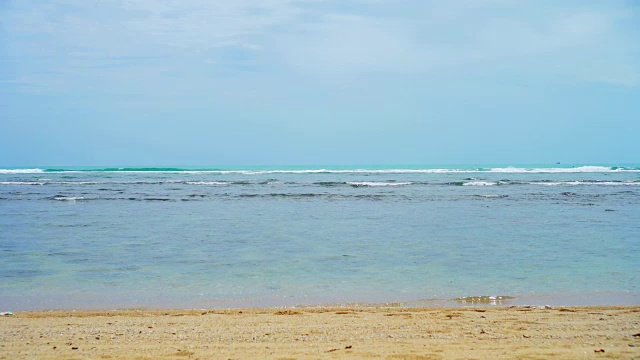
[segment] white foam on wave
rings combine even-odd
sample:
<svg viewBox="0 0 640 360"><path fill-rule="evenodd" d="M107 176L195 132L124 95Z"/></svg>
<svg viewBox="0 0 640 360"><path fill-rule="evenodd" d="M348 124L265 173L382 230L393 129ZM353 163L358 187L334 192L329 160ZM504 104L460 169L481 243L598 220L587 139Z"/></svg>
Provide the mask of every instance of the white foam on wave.
<svg viewBox="0 0 640 360"><path fill-rule="evenodd" d="M461 185L465 186L493 186L499 184L496 182L478 181L474 181L470 182L466 182Z"/></svg>
<svg viewBox="0 0 640 360"><path fill-rule="evenodd" d="M488 170L489 172L500 173L593 173L616 172L640 172L640 170L634 169L614 168L603 166L579 166L581 167L561 168L519 168L515 167L497 168L492 168Z"/></svg>
<svg viewBox="0 0 640 360"><path fill-rule="evenodd" d="M56 196L52 198L54 199L52 200L63 201L72 201L81 200L85 200L85 198L83 197L74 197L68 196L70 197L64 196Z"/></svg>
<svg viewBox="0 0 640 360"><path fill-rule="evenodd" d="M49 182L49 184L64 185L95 185L100 184L99 182L87 181L61 181L57 182Z"/></svg>
<svg viewBox="0 0 640 360"><path fill-rule="evenodd" d="M404 168L388 169L368 169L364 168L360 169L289 169L223 170L147 170L143 171L129 170L120 169L115 172L132 174L149 173L172 173L195 174L218 174L225 175L229 174L250 175L285 174L397 174L435 174L458 173L481 173L485 172L498 173L599 173L622 172L640 172L639 168L633 168L598 166L579 166L577 167L564 167L536 168L514 167L476 168L459 169L451 168L409 169ZM44 169L0 169L0 174L19 174L44 173ZM87 171L73 169L65 170L52 170L46 171L52 173L82 173ZM105 172L114 172L113 170L91 170L90 172L96 173Z"/></svg>
<svg viewBox="0 0 640 360"><path fill-rule="evenodd" d="M347 184L355 186L380 187L383 186L399 186L410 185L413 183L409 182L347 182Z"/></svg>
<svg viewBox="0 0 640 360"><path fill-rule="evenodd" d="M0 185L45 185L45 183L43 182L34 182L16 181L3 181L5 182L0 182Z"/></svg>
<svg viewBox="0 0 640 360"><path fill-rule="evenodd" d="M231 184L229 182L209 181L188 181L184 183L190 185L227 185Z"/></svg>
<svg viewBox="0 0 640 360"><path fill-rule="evenodd" d="M562 168L534 168L512 167L490 168L460 169L435 168L431 169L342 169L317 169L295 170L230 170L202 171L220 174L261 175L274 174L321 174L325 173L330 174L436 174L459 173L481 173L485 172L498 173L599 173L622 172L640 172L640 169L615 168L603 166L578 166L580 167Z"/></svg>
<svg viewBox="0 0 640 360"><path fill-rule="evenodd" d="M605 181L560 181L556 182L531 182L527 184L533 185L554 186L568 185L571 186L587 185L610 186L640 186L640 182L628 181L615 182Z"/></svg>
<svg viewBox="0 0 640 360"><path fill-rule="evenodd" d="M214 173L225 175L231 174L250 175L286 174L406 174L435 173L446 173L469 172L477 172L478 170L443 169L343 169L339 170L325 169L311 169L307 170L230 170L210 171Z"/></svg>
<svg viewBox="0 0 640 360"><path fill-rule="evenodd" d="M0 169L0 174L29 174L42 173L45 172L41 169Z"/></svg>

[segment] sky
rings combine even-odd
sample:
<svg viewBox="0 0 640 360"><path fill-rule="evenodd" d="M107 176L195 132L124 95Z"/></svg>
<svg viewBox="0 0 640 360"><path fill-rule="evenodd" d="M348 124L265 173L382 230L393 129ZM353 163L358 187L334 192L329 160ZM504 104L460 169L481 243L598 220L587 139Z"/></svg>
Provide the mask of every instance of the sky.
<svg viewBox="0 0 640 360"><path fill-rule="evenodd" d="M640 1L596 0L448 0L103 0L0 0L0 166L79 166L106 165L133 166L383 164L449 164L640 163Z"/></svg>

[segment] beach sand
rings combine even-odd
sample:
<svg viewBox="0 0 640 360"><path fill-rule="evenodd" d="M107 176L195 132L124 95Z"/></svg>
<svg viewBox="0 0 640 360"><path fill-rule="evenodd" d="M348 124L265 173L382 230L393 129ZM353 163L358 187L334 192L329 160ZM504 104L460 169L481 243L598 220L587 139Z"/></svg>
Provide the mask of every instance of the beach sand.
<svg viewBox="0 0 640 360"><path fill-rule="evenodd" d="M396 359L484 359L507 358L532 359L546 358L579 359L640 359L640 306L624 307L518 307L415 308L389 307L251 309L185 311L129 310L94 312L32 312L0 317L0 358L5 359L119 359L303 359L326 358L354 359L373 358Z"/></svg>

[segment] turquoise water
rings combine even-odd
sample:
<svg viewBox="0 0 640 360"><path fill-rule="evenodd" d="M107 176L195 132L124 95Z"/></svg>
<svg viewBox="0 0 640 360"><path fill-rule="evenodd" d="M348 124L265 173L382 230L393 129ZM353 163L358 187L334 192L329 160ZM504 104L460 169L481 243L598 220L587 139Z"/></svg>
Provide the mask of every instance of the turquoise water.
<svg viewBox="0 0 640 360"><path fill-rule="evenodd" d="M459 166L319 166L119 168L115 167L69 168L5 168L0 170L0 310L21 310L150 307L189 308L399 302L415 305L458 304L453 298L472 296L512 296L508 303L583 304L640 304L640 165L489 165Z"/></svg>

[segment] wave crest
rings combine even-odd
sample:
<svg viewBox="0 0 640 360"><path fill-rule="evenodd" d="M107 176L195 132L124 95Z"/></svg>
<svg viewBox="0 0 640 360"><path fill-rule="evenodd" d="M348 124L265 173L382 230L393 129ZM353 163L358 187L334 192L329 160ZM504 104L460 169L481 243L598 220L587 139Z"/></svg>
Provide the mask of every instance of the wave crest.
<svg viewBox="0 0 640 360"><path fill-rule="evenodd" d="M41 169L37 169L36 168L32 169L0 169L0 174L30 174L41 173L45 172Z"/></svg>
<svg viewBox="0 0 640 360"><path fill-rule="evenodd" d="M588 173L635 172L640 172L640 167L608 166L586 165L585 166L563 167L527 167L455 168L398 168L376 169L359 168L347 169L328 169L324 168L314 169L277 169L272 168L266 169L234 169L212 168L189 168L167 167L116 167L94 168L50 168L42 169L38 168L24 169L0 169L0 174L32 174L45 172L50 173L116 172L121 173L182 173L199 174L197 173L252 175L281 174L437 174L460 173Z"/></svg>

